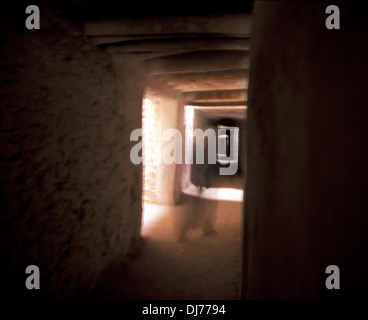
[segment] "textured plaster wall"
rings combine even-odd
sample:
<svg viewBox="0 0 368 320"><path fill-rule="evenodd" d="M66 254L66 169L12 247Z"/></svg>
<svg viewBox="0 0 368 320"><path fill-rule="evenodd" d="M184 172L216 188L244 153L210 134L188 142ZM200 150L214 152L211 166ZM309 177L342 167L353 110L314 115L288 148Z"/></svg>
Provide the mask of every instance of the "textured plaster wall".
<svg viewBox="0 0 368 320"><path fill-rule="evenodd" d="M63 13L51 11L43 4L41 29L29 31L21 26L1 28L0 66L1 70L1 160L0 177L1 197L0 220L1 271L5 277L2 287L9 295L24 296L40 295L46 297L76 297L91 291L101 271L115 263L122 262L139 235L141 213L141 168L130 164L129 155L131 145L129 135L132 126L140 127L140 118L134 114L140 114L142 93L133 59L126 58L116 84L112 62L109 56L90 44L83 34L80 26L63 17ZM25 267L31 264L39 266L41 274L41 290L26 291L25 286Z"/></svg>
<svg viewBox="0 0 368 320"><path fill-rule="evenodd" d="M162 158L165 148L173 141L172 137L170 141L164 141L163 136L165 132L170 129L178 129L181 133L181 137L182 147L183 147L185 142L184 123L183 117L184 107L180 93L160 83L155 83L149 76L145 95L155 107L157 111L157 118L161 125L161 156ZM181 172L183 165L179 163L166 164L161 157L161 161L158 167L156 186L156 202L160 204L171 205L177 204L180 198L181 186ZM182 162L185 161L184 147L182 150ZM172 151L172 156L175 156Z"/></svg>
<svg viewBox="0 0 368 320"><path fill-rule="evenodd" d="M367 297L367 230L368 222L366 197L368 172L367 129L366 85L368 81L367 48L361 41L367 38L367 19L355 4L339 3L341 14L341 29L328 31L325 27L325 9L328 3L308 3L263 1L255 4L251 59L248 118L248 157L245 214L245 242L243 296L247 298L338 298ZM341 274L341 290L328 291L325 286L325 268L332 264L339 266Z"/></svg>

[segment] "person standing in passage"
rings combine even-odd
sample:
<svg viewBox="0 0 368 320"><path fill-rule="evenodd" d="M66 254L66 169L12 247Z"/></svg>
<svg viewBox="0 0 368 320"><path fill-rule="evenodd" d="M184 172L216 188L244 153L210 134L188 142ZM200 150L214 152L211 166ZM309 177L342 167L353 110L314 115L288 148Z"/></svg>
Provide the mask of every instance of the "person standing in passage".
<svg viewBox="0 0 368 320"><path fill-rule="evenodd" d="M204 163L202 164L198 163L196 156L196 142L194 142L193 147L192 183L197 187L198 193L194 196L189 198L189 206L182 214L179 224L177 238L179 243L187 241L186 233L191 229L202 228L204 237L216 234L214 227L216 216L216 201L212 200L206 199L204 194L206 189L211 188L213 171L216 167L216 164L209 164L208 150L209 148L209 141L207 136L205 136L203 149L204 153Z"/></svg>

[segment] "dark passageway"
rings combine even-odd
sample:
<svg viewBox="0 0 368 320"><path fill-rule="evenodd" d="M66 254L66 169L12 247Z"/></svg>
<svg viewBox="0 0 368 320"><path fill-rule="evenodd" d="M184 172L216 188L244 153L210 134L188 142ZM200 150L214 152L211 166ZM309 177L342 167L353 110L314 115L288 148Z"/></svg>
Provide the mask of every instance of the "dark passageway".
<svg viewBox="0 0 368 320"><path fill-rule="evenodd" d="M244 181L245 141L237 135L236 148L236 176L219 176L221 164L216 153L216 163L204 179L212 177L199 195L192 180L198 173L185 161L190 144L186 136L187 123L185 107L194 108L190 129L202 128L206 121L217 131L222 119L234 119L237 130L244 125L247 97L252 3L242 6L235 0L229 7L221 5L201 6L187 3L186 8L130 7L129 11L111 3L85 3L77 1L61 1L52 5L46 1L39 1L42 11L42 28L32 34L28 31L17 33L3 29L6 42L11 45L2 47L4 70L13 72L7 76L5 100L7 105L4 115L7 120L4 128L8 138L5 148L7 174L2 175L3 194L7 197L3 218L5 228L20 228L20 233L5 233L2 240L6 274L11 274L10 293L29 295L23 284L24 265L35 264L41 269L44 289L33 296L63 298L67 297L154 298L211 298L240 299L242 240L242 200ZM167 130L177 130L184 139L181 145L183 153L182 162L170 164L158 162L168 145L164 135ZM143 150L134 159L134 150L140 138L133 133L139 128L143 129ZM12 102L12 94L17 88L17 82L22 89ZM222 156L226 160L230 142L224 138L227 150ZM189 283L198 283L198 288L184 286ZM23 123L24 131L17 127L14 123ZM171 274L170 282L164 279ZM206 225L204 233L201 223Z"/></svg>
<svg viewBox="0 0 368 320"><path fill-rule="evenodd" d="M40 29L28 29L25 24L27 3L23 1L10 5L1 22L0 36L1 162L0 234L2 289L8 298L43 299L229 299L344 299L367 298L367 264L368 222L366 197L368 174L366 86L368 65L367 56L368 21L356 2L336 1L342 19L340 29L328 29L326 8L330 3L319 1L180 1L166 5L150 1L126 3L109 0L37 0L33 3L40 8ZM341 288L329 288L326 284L327 266L338 266ZM27 266L38 266L42 288L29 289ZM204 163L190 162L201 158L202 142Z"/></svg>

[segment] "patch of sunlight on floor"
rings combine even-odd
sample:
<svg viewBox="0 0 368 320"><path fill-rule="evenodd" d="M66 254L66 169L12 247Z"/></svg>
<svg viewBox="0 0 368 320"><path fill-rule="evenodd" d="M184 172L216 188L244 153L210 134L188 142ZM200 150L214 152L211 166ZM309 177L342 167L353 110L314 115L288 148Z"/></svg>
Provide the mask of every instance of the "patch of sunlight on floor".
<svg viewBox="0 0 368 320"><path fill-rule="evenodd" d="M242 202L243 200L243 190L241 189L229 188L210 188L208 189L204 188L200 198L215 200L229 201ZM194 196L199 196L199 188L192 184L190 184L187 188L183 190L183 193Z"/></svg>
<svg viewBox="0 0 368 320"><path fill-rule="evenodd" d="M143 208L143 215L141 232L142 236L143 236L147 235L153 226L157 224L160 220L162 220L167 213L170 208L170 206L159 205L151 203L145 202Z"/></svg>
<svg viewBox="0 0 368 320"><path fill-rule="evenodd" d="M199 188L192 184L182 191L183 193L191 196L200 197L203 199L224 201L243 202L243 189L227 188L215 188L203 189L202 194L199 193ZM169 214L170 210L172 210L172 206L166 205L161 205L145 202L144 201L143 211L142 215L143 215L141 232L142 236L147 236L150 232L154 226L156 226L159 222L163 220L166 214Z"/></svg>

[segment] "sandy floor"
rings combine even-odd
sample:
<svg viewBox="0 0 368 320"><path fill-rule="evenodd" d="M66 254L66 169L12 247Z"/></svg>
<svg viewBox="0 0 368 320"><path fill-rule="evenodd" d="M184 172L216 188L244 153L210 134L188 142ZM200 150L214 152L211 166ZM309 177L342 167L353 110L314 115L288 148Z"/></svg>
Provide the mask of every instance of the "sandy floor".
<svg viewBox="0 0 368 320"><path fill-rule="evenodd" d="M150 300L171 299L181 300L212 299L239 299L241 271L241 239L242 201L219 201L208 198L202 198L186 195L183 204L176 206L162 206L150 204L145 205L145 217L142 232L142 243L139 252L128 260L126 267L119 276L111 280L110 286L105 286L103 296L104 298L123 299L146 299ZM203 235L203 223L207 220L213 224L216 233L207 236ZM185 230L186 241L178 242L178 236ZM239 198L239 192L234 198Z"/></svg>

